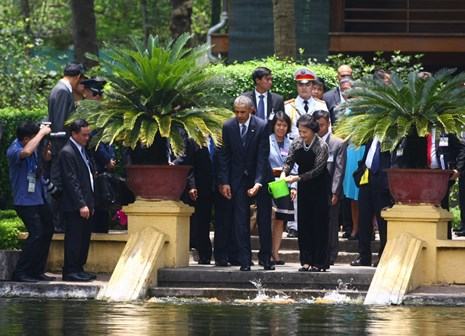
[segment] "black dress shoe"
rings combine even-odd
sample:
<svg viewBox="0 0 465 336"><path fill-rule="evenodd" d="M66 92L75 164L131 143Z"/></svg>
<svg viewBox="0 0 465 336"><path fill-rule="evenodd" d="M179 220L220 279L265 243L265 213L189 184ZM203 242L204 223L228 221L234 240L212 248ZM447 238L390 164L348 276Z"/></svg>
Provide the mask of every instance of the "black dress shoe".
<svg viewBox="0 0 465 336"><path fill-rule="evenodd" d="M215 266L222 267L226 267L230 266L228 262L223 260L219 260L221 261L216 261L215 264Z"/></svg>
<svg viewBox="0 0 465 336"><path fill-rule="evenodd" d="M297 238L298 236L298 231L297 231L293 229L289 229L289 231L287 235L288 238Z"/></svg>
<svg viewBox="0 0 465 336"><path fill-rule="evenodd" d="M241 266L240 269L240 271L251 271L251 267L249 266Z"/></svg>
<svg viewBox="0 0 465 336"><path fill-rule="evenodd" d="M458 231L454 234L457 234L455 235L461 237L465 236L465 231Z"/></svg>
<svg viewBox="0 0 465 336"><path fill-rule="evenodd" d="M87 282L91 281L91 279L88 275L87 277L83 272L80 273L74 273L64 274L63 277L63 281L68 281L83 282Z"/></svg>
<svg viewBox="0 0 465 336"><path fill-rule="evenodd" d="M51 276L47 276L47 275L43 273L44 274L40 274L34 277L36 278L36 279L40 281L55 281L56 279L56 277Z"/></svg>
<svg viewBox="0 0 465 336"><path fill-rule="evenodd" d="M210 259L199 259L198 264L201 265L210 265L211 262Z"/></svg>
<svg viewBox="0 0 465 336"><path fill-rule="evenodd" d="M360 258L358 258L354 260L349 264L352 266L371 266L371 262L364 261Z"/></svg>
<svg viewBox="0 0 465 336"><path fill-rule="evenodd" d="M20 282L35 283L39 281L37 278L26 275L16 275L13 277L13 281Z"/></svg>
<svg viewBox="0 0 465 336"><path fill-rule="evenodd" d="M97 279L97 275L95 273L87 272L83 271L83 272L78 273L83 276L88 277L92 280L93 280Z"/></svg>
<svg viewBox="0 0 465 336"><path fill-rule="evenodd" d="M346 239L351 240L358 240L358 234L354 236L351 235Z"/></svg>
<svg viewBox="0 0 465 336"><path fill-rule="evenodd" d="M266 270L270 271L275 270L275 268L274 264L273 264L270 262L266 263L264 263L263 266L264 270Z"/></svg>
<svg viewBox="0 0 465 336"><path fill-rule="evenodd" d="M351 233L349 232L344 232L342 236L341 237L341 238L348 239L351 235Z"/></svg>

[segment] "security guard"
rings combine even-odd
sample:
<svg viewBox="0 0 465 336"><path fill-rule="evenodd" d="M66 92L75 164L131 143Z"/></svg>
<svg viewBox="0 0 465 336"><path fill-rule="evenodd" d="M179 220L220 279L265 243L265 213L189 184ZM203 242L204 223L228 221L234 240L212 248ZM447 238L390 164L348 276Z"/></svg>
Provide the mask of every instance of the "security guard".
<svg viewBox="0 0 465 336"><path fill-rule="evenodd" d="M312 97L312 88L313 82L317 77L313 72L306 68L300 68L295 72L294 77L296 83L298 96L294 99L291 99L285 102L285 113L291 118L292 126L290 137L295 139L298 135L298 130L296 126L297 121L303 114L313 114L314 111L321 110L329 111L324 101L314 97Z"/></svg>

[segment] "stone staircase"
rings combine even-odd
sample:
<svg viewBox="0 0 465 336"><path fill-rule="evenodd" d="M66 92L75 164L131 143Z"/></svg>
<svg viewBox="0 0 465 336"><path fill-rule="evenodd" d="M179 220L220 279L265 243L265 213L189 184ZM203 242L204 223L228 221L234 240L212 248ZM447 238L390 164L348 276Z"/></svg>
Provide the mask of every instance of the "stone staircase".
<svg viewBox="0 0 465 336"><path fill-rule="evenodd" d="M330 291L336 290L349 296L358 297L365 295L375 271L373 267L353 267L348 264L357 256L358 242L340 238L340 252L335 265L326 272L316 273L300 272L296 271L300 268L297 238L283 238L279 257L287 263L283 266L276 266L276 271L264 271L262 267L258 265L257 255L259 248L259 241L257 236L251 237L254 265L251 272L240 272L237 266L225 267L217 267L213 265L198 265L196 252L192 252L191 261L189 267L173 269L159 269L158 274L158 286L150 288L148 295L158 297L168 296L197 297L214 297L219 299L238 298L250 298L258 295L257 283L271 293L283 294L295 298L319 297ZM377 251L379 247L379 241L373 241L372 246L373 251Z"/></svg>

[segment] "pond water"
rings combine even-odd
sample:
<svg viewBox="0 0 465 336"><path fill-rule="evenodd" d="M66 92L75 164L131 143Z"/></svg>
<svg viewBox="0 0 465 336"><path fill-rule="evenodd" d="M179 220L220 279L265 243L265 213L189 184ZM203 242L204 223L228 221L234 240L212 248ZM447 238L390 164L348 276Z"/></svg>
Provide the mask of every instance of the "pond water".
<svg viewBox="0 0 465 336"><path fill-rule="evenodd" d="M280 301L273 303L240 302L234 301L225 303L213 299L199 300L166 299L128 304L122 304L92 301L31 300L18 299L0 299L0 335L123 335L127 336L156 335L310 335L465 335L465 309L460 307L413 307L391 306L366 306L358 304L320 304L302 301L295 303Z"/></svg>

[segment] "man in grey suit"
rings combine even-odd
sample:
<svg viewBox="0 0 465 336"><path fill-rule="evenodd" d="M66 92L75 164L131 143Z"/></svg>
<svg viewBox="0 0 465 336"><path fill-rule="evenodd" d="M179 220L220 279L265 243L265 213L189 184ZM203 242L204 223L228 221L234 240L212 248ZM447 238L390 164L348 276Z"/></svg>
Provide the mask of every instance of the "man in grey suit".
<svg viewBox="0 0 465 336"><path fill-rule="evenodd" d="M84 72L84 68L82 64L74 63L70 63L64 67L64 75L51 91L48 101L48 119L51 123L52 132L61 132L65 131L65 122L75 110L75 103L72 90L76 90L80 82L82 76ZM57 187L58 195L62 189L61 177L58 165L58 154L67 141L67 137L55 138L51 141L51 150L52 156L50 170L50 181ZM53 220L56 232L63 232L64 228L61 220L60 211L61 207L58 200L53 200L52 205L54 216Z"/></svg>
<svg viewBox="0 0 465 336"><path fill-rule="evenodd" d="M332 122L333 126L337 119L336 111L335 110L341 103L345 101L345 99L342 93L341 86L341 79L352 79L352 68L348 65L341 65L337 70L337 81L339 84L338 86L330 90L323 95L323 99L326 103L328 107L330 114L331 124Z"/></svg>
<svg viewBox="0 0 465 336"><path fill-rule="evenodd" d="M342 184L345 170L346 152L346 147L343 140L335 136L329 131L330 121L330 115L328 111L320 110L314 112L313 117L319 122L319 130L318 134L322 140L328 144L329 150L329 154L327 164L327 168L331 178L331 192L332 194L329 221L329 249L330 263L333 264L336 260L338 252L339 206L339 202L342 192Z"/></svg>
<svg viewBox="0 0 465 336"><path fill-rule="evenodd" d="M254 82L255 88L254 90L243 93L243 95L247 96L252 99L255 107L255 116L263 120L268 120L268 126L277 111L284 111L284 101L282 96L271 92L272 82L272 74L271 70L265 67L257 67L252 74L252 78Z"/></svg>

